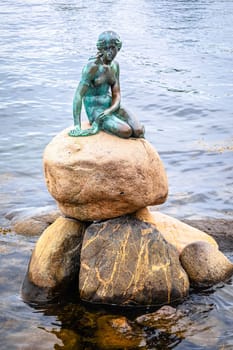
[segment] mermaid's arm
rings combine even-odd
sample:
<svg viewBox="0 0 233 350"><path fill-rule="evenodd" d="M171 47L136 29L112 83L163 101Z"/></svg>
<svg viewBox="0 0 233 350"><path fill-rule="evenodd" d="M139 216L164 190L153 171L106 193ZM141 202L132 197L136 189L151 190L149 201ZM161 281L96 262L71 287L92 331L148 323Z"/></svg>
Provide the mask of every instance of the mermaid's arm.
<svg viewBox="0 0 233 350"><path fill-rule="evenodd" d="M99 130L99 126L97 122L96 124L95 120L92 124L91 128L85 129L84 130L78 129L71 130L69 133L70 136L75 136L73 137L80 136L86 136L95 135Z"/></svg>
<svg viewBox="0 0 233 350"><path fill-rule="evenodd" d="M73 112L74 126L76 127L69 132L69 136L82 136L81 133L81 118L82 100L86 93L92 80L95 75L97 69L96 65L92 63L88 63L84 68L82 72L82 78L78 86L74 96L73 105Z"/></svg>

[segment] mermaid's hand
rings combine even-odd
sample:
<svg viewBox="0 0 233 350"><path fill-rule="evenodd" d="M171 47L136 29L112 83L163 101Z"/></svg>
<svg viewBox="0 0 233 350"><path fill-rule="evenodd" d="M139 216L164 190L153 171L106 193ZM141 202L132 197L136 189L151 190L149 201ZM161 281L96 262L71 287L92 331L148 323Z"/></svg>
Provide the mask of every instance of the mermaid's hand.
<svg viewBox="0 0 233 350"><path fill-rule="evenodd" d="M99 127L97 123L95 122L94 121L91 127L91 128L86 129L82 130L78 127L77 126L74 130L73 128L69 133L69 136L75 136L73 137L84 136L88 136L93 135L97 133L98 133L99 129Z"/></svg>
<svg viewBox="0 0 233 350"><path fill-rule="evenodd" d="M110 113L109 113L108 109L102 112L96 117L95 122L99 123L103 121L105 118L105 117L109 116Z"/></svg>
<svg viewBox="0 0 233 350"><path fill-rule="evenodd" d="M75 126L75 128L69 131L68 135L73 137L77 137L81 135L80 134L82 131L80 127L79 126Z"/></svg>

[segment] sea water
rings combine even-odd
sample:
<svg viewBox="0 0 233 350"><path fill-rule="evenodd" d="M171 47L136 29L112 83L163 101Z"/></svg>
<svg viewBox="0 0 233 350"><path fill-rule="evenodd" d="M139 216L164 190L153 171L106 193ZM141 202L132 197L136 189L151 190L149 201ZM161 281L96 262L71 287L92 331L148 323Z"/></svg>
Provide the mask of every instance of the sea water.
<svg viewBox="0 0 233 350"><path fill-rule="evenodd" d="M122 104L134 113L146 127L146 138L157 149L165 166L169 182L169 196L167 202L158 208L164 213L180 218L217 218L232 219L233 139L232 133L233 121L233 39L233 0L104 0L100 1L50 0L2 0L0 6L0 137L0 225L7 228L8 223L4 216L10 210L27 207L39 207L54 203L44 185L42 158L44 148L56 134L72 124L72 99L80 77L82 68L90 57L96 53L95 43L100 32L111 29L116 31L121 37L123 45L117 57L121 70ZM1 328L0 349L72 349L65 342L66 330L80 345L80 349L98 349L95 340L88 342L81 331L71 326L59 307L49 311L36 311L21 301L20 288L36 238L19 237L13 232L0 236L0 261L1 265L0 282L0 322ZM189 308L192 303L200 306L198 316L202 326L198 326L190 337L173 345L168 336L167 346L183 349L233 349L232 325L233 317L233 291L231 282L209 293L192 296L187 302ZM152 342L146 349L157 349ZM82 118L86 118L84 111Z"/></svg>

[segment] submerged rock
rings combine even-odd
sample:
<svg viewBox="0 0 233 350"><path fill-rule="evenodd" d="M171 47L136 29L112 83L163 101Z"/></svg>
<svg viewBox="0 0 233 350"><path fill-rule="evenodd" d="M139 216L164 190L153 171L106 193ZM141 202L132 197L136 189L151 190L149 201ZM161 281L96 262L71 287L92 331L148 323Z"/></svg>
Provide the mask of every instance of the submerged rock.
<svg viewBox="0 0 233 350"><path fill-rule="evenodd" d="M157 348L159 341L165 337L166 342L161 344L162 346L158 349L166 349L171 347L167 347L168 341L173 339L171 346L172 349L176 338L179 344L183 338L185 341L183 349L190 349L203 348L203 344L205 344L205 348L212 349L217 349L218 340L222 331L220 328L219 320L209 313L207 318L207 310L202 303L200 313L193 318L193 313L185 309L177 309L170 307L172 306L165 305L155 312L142 315L136 318L135 322L147 333L147 337L145 337L147 344L153 345ZM161 335L156 337L157 333ZM153 334L155 335L153 340Z"/></svg>
<svg viewBox="0 0 233 350"><path fill-rule="evenodd" d="M55 137L47 146L44 153L44 172L48 190L57 202L61 211L67 216L76 218L82 221L89 221L107 219L117 217L125 214L132 213L140 208L150 205L162 204L166 199L168 191L167 177L162 163L158 154L146 139L124 139L102 132L87 138L83 137L68 137L68 128Z"/></svg>
<svg viewBox="0 0 233 350"><path fill-rule="evenodd" d="M30 236L34 236L42 234L44 230L58 218L61 214L59 210L54 206L46 206L41 208L35 207L24 208L10 211L4 216L11 221L11 227L14 232L18 234Z"/></svg>
<svg viewBox="0 0 233 350"><path fill-rule="evenodd" d="M26 299L32 300L35 298L39 298L42 293L44 288L47 294L53 294L54 290L57 294L62 290L67 289L74 279L78 285L78 278L80 258L80 252L83 233L86 225L76 220L72 220L60 217L50 226L46 229L37 242L32 254L27 273L23 286L22 292ZM40 289L34 289L38 287Z"/></svg>
<svg viewBox="0 0 233 350"><path fill-rule="evenodd" d="M155 328L162 332L169 334L175 334L180 336L181 338L187 330L188 326L191 325L191 322L186 315L182 312L168 305L165 305L155 312L142 315L136 318L136 323L144 327Z"/></svg>
<svg viewBox="0 0 233 350"><path fill-rule="evenodd" d="M225 280L229 278L233 275L233 265L224 254L220 252L217 248L211 245L206 242L194 242L184 248L180 256L181 263L188 275L192 284L197 287L208 287Z"/></svg>
<svg viewBox="0 0 233 350"><path fill-rule="evenodd" d="M104 222L92 224L86 230L84 237L81 254L81 262L79 282L80 296L83 300L99 303L105 303L123 305L147 305L169 303L174 300L183 298L189 292L189 283L187 275L181 266L177 250L163 239L162 235L157 231L153 225L141 221L130 216L125 216Z"/></svg>
<svg viewBox="0 0 233 350"><path fill-rule="evenodd" d="M102 316L98 318L97 325L97 330L95 333L96 339L98 346L102 349L134 349L142 347L146 345L146 341L145 337L146 335L143 331L132 326L129 321L126 317L114 317L110 315L105 315L107 316Z"/></svg>

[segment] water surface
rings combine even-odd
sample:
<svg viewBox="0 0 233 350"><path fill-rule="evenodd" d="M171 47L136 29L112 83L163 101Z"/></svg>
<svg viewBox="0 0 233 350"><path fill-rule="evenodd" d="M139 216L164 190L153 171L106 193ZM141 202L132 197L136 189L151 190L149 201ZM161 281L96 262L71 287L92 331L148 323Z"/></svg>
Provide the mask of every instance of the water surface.
<svg viewBox="0 0 233 350"><path fill-rule="evenodd" d="M7 227L8 223L4 216L9 210L32 206L39 207L53 203L43 183L42 156L44 148L54 135L72 124L72 99L84 63L96 52L95 43L99 33L107 29L113 29L119 33L124 44L118 56L121 72L122 103L134 112L145 125L147 138L160 153L168 174L170 194L167 203L160 208L163 212L181 218L232 218L232 160L233 138L232 133L233 67L232 63L233 43L233 1L229 0L121 0L84 1L63 0L2 0L0 6L0 47L0 122L0 214L1 226ZM72 349L65 339L69 338L76 339L76 349L97 349L97 343L86 335L94 331L90 328L80 330L64 317L65 311L59 307L43 312L36 311L23 303L18 292L36 239L19 237L11 233L0 236L1 290L1 336L0 349ZM201 323L188 338L180 342L168 336L165 342L169 348L186 349L233 349L232 325L233 315L232 282L210 293L193 295L186 302L193 317L197 317ZM74 319L78 319L83 312L81 305L77 308ZM146 349L157 349L154 337Z"/></svg>

